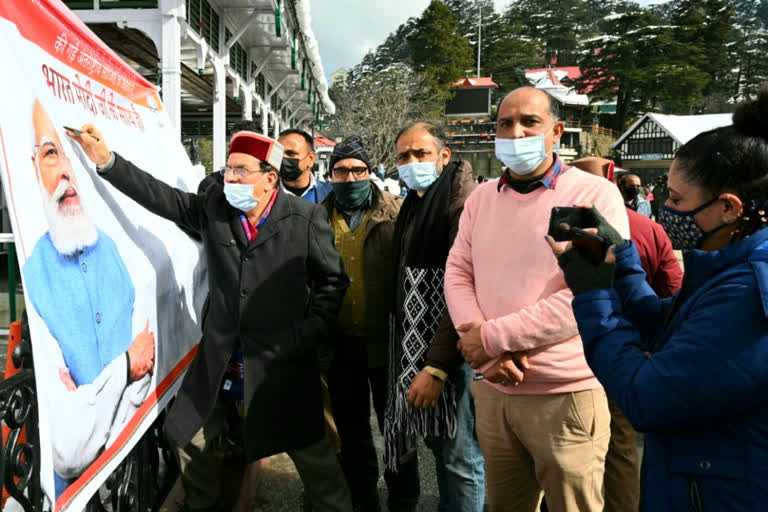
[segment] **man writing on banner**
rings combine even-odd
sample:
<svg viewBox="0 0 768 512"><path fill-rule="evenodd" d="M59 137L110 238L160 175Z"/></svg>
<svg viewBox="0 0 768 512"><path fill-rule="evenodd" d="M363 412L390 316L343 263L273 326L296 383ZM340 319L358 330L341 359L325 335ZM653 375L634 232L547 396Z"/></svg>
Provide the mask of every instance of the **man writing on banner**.
<svg viewBox="0 0 768 512"><path fill-rule="evenodd" d="M280 191L278 174L284 149L278 142L253 132L239 132L232 137L223 184L213 182L200 194L183 192L160 181L109 150L101 133L91 125L85 125L80 135L68 132L80 145L105 180L149 210L202 237L209 270L209 309L203 320L203 336L197 354L185 376L166 422L166 434L175 445L190 453L205 452L209 440L219 434L208 427L222 424L223 402L220 396L224 374L235 351L243 351L243 374L244 434L247 463L285 451L292 458L316 511L348 511L352 509L349 492L329 438L324 431L316 349L317 341L326 334L337 314L348 283L339 254L334 250L332 234L325 209ZM214 511L218 503L217 489L200 489L208 502L189 508ZM197 467L181 468L185 471L215 470Z"/></svg>
<svg viewBox="0 0 768 512"><path fill-rule="evenodd" d="M32 158L49 229L37 242L23 268L24 282L30 302L47 327L56 343L51 343L44 355L53 375L48 404L54 422L51 429L56 497L95 460L99 453L115 439L125 423L146 398L150 385L150 372L154 366L155 350L154 334L149 331L148 320L134 319L134 287L114 241L96 226L83 205L76 176L53 123L39 101L35 101L33 109L34 147ZM77 418L77 421L62 421L63 418ZM104 279L109 279L109 286L104 286ZM140 331L134 338L133 330Z"/></svg>

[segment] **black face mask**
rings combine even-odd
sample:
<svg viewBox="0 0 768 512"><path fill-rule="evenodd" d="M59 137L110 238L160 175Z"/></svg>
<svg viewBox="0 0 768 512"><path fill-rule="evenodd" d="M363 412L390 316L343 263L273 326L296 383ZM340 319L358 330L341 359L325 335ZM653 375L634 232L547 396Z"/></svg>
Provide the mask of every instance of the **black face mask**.
<svg viewBox="0 0 768 512"><path fill-rule="evenodd" d="M303 171L299 168L300 160L296 158L292 158L284 157L282 161L279 174L281 179L284 181L291 182L295 181L302 175Z"/></svg>
<svg viewBox="0 0 768 512"><path fill-rule="evenodd" d="M626 202L634 203L639 197L640 191L639 187L630 186L624 189L624 196Z"/></svg>

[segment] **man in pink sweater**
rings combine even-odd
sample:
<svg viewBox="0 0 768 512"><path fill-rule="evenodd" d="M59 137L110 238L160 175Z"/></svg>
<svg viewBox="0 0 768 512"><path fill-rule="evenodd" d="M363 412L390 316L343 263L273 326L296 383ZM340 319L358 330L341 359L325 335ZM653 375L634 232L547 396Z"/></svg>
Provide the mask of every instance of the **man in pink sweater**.
<svg viewBox="0 0 768 512"><path fill-rule="evenodd" d="M623 236L629 239L629 227L621 195L609 181L581 172L571 171L552 150L565 129L558 119L558 104L544 91L526 87L511 92L501 103L498 115L496 154L506 167L501 179L483 184L468 198L460 222L459 231L447 262L445 282L446 300L453 322L462 337L458 345L468 363L487 378L471 385L476 404L477 434L485 458L488 497L494 511L536 511L544 491L550 511L586 512L603 510L602 487L605 457L610 437L610 416L605 393L587 365L571 306L572 296L544 238L552 207L592 203Z"/></svg>

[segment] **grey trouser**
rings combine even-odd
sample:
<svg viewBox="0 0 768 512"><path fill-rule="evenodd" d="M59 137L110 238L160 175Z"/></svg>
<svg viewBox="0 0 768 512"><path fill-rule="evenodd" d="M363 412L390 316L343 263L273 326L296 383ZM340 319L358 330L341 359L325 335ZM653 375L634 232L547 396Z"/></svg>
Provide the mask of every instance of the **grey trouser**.
<svg viewBox="0 0 768 512"><path fill-rule="evenodd" d="M222 473L222 460L213 453L214 444L226 430L230 404L219 402L205 425L197 432L188 445L176 451L179 462L182 483L185 491L187 506L193 510L214 507L220 503L220 477ZM294 463L313 507L315 512L352 512L352 506L349 491L332 443L327 435L321 440L307 447L289 451L288 454Z"/></svg>

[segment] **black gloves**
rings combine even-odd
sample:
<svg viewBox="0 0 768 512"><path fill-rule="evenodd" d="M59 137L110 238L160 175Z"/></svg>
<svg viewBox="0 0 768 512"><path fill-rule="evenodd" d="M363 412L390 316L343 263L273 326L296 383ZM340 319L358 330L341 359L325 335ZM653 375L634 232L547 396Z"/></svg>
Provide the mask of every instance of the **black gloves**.
<svg viewBox="0 0 768 512"><path fill-rule="evenodd" d="M558 257L558 263L565 275L565 281L575 296L592 289L609 289L613 288L615 268L615 263L608 263L604 261L597 266L592 264L574 248L565 252ZM624 242L615 230L603 219L604 223L621 241L622 246ZM610 234L600 236L614 236ZM610 243L614 243L612 239Z"/></svg>
<svg viewBox="0 0 768 512"><path fill-rule="evenodd" d="M593 216L595 224L598 230L597 235L609 242L610 245L614 245L618 248L624 245L625 241L622 237L599 212L596 207L593 206L591 210L591 215Z"/></svg>

